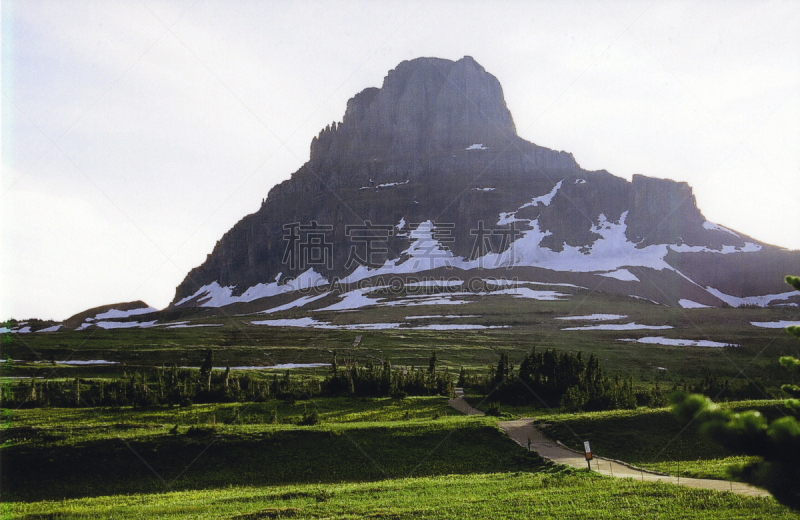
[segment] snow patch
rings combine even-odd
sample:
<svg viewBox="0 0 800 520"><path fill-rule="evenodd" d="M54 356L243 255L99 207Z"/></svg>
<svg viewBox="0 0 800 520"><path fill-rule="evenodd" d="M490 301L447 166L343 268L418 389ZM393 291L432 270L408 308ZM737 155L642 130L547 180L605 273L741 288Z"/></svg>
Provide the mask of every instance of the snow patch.
<svg viewBox="0 0 800 520"><path fill-rule="evenodd" d="M656 270L673 269L663 260L667 253L667 246L662 244L639 247L628 240L625 234L627 227L625 222L628 212L622 214L618 223L609 222L603 214L599 215L597 224L591 230L600 236L587 251L582 247L565 244L562 251L558 252L541 246L541 241L552 233L540 231L538 220L527 221L532 228L523 232L522 236L513 242L508 249L500 253L490 253L476 260L456 262L456 266L465 269L490 266L494 268L521 266L539 267L558 271L581 272L614 271L623 266L634 267L648 267Z"/></svg>
<svg viewBox="0 0 800 520"><path fill-rule="evenodd" d="M534 198L529 202L524 204L514 211L510 212L501 212L499 215L499 219L496 225L505 225L514 222L528 222L529 224L533 221L516 218L516 213L522 209L533 206L537 206L541 203L545 206L549 206L554 196L562 186L563 180L558 182L552 190L548 193Z"/></svg>
<svg viewBox="0 0 800 520"><path fill-rule="evenodd" d="M492 187L482 187L484 188L478 187L476 187L472 190L487 192L496 190L496 188Z"/></svg>
<svg viewBox="0 0 800 520"><path fill-rule="evenodd" d="M626 269L619 269L614 271L606 273L600 273L600 276L608 277L617 279L623 281L632 281L639 282L640 280L632 273Z"/></svg>
<svg viewBox="0 0 800 520"><path fill-rule="evenodd" d="M148 328L156 325L157 320L146 322L117 322L101 321L94 323L84 323L76 330L81 330L88 326L95 325L100 328L108 330L112 329L127 328Z"/></svg>
<svg viewBox="0 0 800 520"><path fill-rule="evenodd" d="M371 292L372 288L367 289L358 289L342 294L342 300L338 302L321 309L316 309L316 311L336 311L360 309L361 308L377 304L380 300L368 298L365 293Z"/></svg>
<svg viewBox="0 0 800 520"><path fill-rule="evenodd" d="M505 286L533 285L544 286L553 286L566 287L580 289L588 289L585 287L567 283L550 282L539 282L513 279L495 278L484 278L480 280L488 285Z"/></svg>
<svg viewBox="0 0 800 520"><path fill-rule="evenodd" d="M91 321L109 319L114 319L125 318L137 315L151 313L159 310L149 306L144 308L138 308L125 311L116 309L111 309L103 313L98 314L91 318L87 318L87 321Z"/></svg>
<svg viewBox="0 0 800 520"><path fill-rule="evenodd" d="M637 339L620 339L619 341L635 342L645 344L657 344L671 346L686 346L709 347L719 348L724 347L738 347L738 344L724 343L707 340L697 340L677 339L661 337L645 337Z"/></svg>
<svg viewBox="0 0 800 520"><path fill-rule="evenodd" d="M454 267L462 260L456 258L448 248L442 246L434 236L435 227L432 221L428 220L419 224L417 228L409 232L410 245L395 259L387 260L382 267L373 269L360 265L340 282L344 284L354 283L370 277L391 274L408 274L431 270L441 267Z"/></svg>
<svg viewBox="0 0 800 520"><path fill-rule="evenodd" d="M628 297L634 298L639 300L648 302L657 305L663 305L651 299L635 295L628 295Z"/></svg>
<svg viewBox="0 0 800 520"><path fill-rule="evenodd" d="M480 330L501 328L505 328L508 326L489 326L473 324L435 324L413 327L402 327L407 323L372 323L340 325L334 325L328 322L322 322L314 320L310 318L302 318L298 319L254 321L251 324L258 325L277 326L300 327L327 329L352 330L387 330L391 329L412 330Z"/></svg>
<svg viewBox="0 0 800 520"><path fill-rule="evenodd" d="M54 332L59 330L62 326L63 325L59 324L43 329L41 329L35 332Z"/></svg>
<svg viewBox="0 0 800 520"><path fill-rule="evenodd" d="M329 322L319 321L308 317L304 318L252 321L253 325L279 326L286 327L297 327L325 329L364 330L382 330L399 328L402 324L398 323L375 323L359 324L335 325Z"/></svg>
<svg viewBox="0 0 800 520"><path fill-rule="evenodd" d="M473 144L466 148L464 149L468 151L471 150L485 150L489 148L485 147L482 143L476 143L478 144Z"/></svg>
<svg viewBox="0 0 800 520"><path fill-rule="evenodd" d="M291 292L302 289L306 290L316 288L320 289L329 285L328 280L311 268L285 284L279 286L276 276L276 281L268 284L263 283L250 287L242 294L238 296L233 296L234 286L221 287L217 281L202 287L192 295L184 298L175 304L177 306L197 298L201 307L220 307L236 303L248 302L263 298Z"/></svg>
<svg viewBox="0 0 800 520"><path fill-rule="evenodd" d="M742 238L738 234L731 230L715 223L709 221L705 221L702 225L706 230L711 230L725 232L735 236L738 238Z"/></svg>
<svg viewBox="0 0 800 520"><path fill-rule="evenodd" d="M669 245L670 249L677 252L704 252L722 254L758 252L763 248L755 243L747 242L744 246L740 247L729 245L723 245L721 250L711 249L705 246L690 246L686 244L676 245Z"/></svg>
<svg viewBox="0 0 800 520"><path fill-rule="evenodd" d="M410 298L388 301L382 304L382 305L394 307L395 306L411 307L415 306L436 305L455 305L471 303L471 301L465 300L454 300L448 297L437 296L433 297L429 297L417 299Z"/></svg>
<svg viewBox="0 0 800 520"><path fill-rule="evenodd" d="M359 324L343 325L337 326L331 325L331 328L334 328L350 330L378 330L395 329L400 327L401 323L372 323L368 324Z"/></svg>
<svg viewBox="0 0 800 520"><path fill-rule="evenodd" d="M516 218L516 211L512 212L502 212L499 214L499 218L496 225L506 225L515 222L524 221Z"/></svg>
<svg viewBox="0 0 800 520"><path fill-rule="evenodd" d="M542 301L559 301L569 297L569 295L552 291L548 291L534 290L527 287L520 287L518 286L513 288L496 290L486 293L489 295L495 295L506 294L514 296L518 298L532 299Z"/></svg>
<svg viewBox="0 0 800 520"><path fill-rule="evenodd" d="M563 320L572 320L595 321L608 321L622 319L627 317L627 315L609 314L590 314L592 315L576 316L572 316L558 317L554 319Z"/></svg>
<svg viewBox="0 0 800 520"><path fill-rule="evenodd" d="M172 325L165 327L168 329L186 328L205 327L212 327L223 326L223 324L186 324L183 323L179 324Z"/></svg>
<svg viewBox="0 0 800 520"><path fill-rule="evenodd" d="M323 327L330 324L327 322L321 322L308 317L302 318L282 319L270 320L252 321L251 323L254 325L278 326L291 327Z"/></svg>
<svg viewBox="0 0 800 520"><path fill-rule="evenodd" d="M481 317L481 315L416 315L414 316L406 316L405 318L406 320L425 319L431 319L438 318L447 319L464 318Z"/></svg>
<svg viewBox="0 0 800 520"><path fill-rule="evenodd" d="M300 368L309 368L330 367L331 363L286 363L284 364L278 364L270 366L244 366L230 367L231 370L282 370ZM217 369L223 370L227 367L213 367Z"/></svg>
<svg viewBox="0 0 800 520"><path fill-rule="evenodd" d="M545 206L549 206L552 200L561 187L564 180L558 182L550 192L544 195L537 197L533 198L531 202L522 205L518 209L522 209L527 207L536 206L541 203Z"/></svg>
<svg viewBox="0 0 800 520"><path fill-rule="evenodd" d="M464 283L464 281L459 279L429 279L419 282L414 282L406 284L405 283L405 287L451 287L462 286Z"/></svg>
<svg viewBox="0 0 800 520"><path fill-rule="evenodd" d="M58 365L96 365L115 364L119 364L119 362L98 359L96 360L77 360L53 361ZM35 361L19 360L9 359L8 361L15 363L45 364L51 364L51 361Z"/></svg>
<svg viewBox="0 0 800 520"><path fill-rule="evenodd" d="M706 289L709 293L735 308L742 305L756 305L762 307L768 306L771 302L785 300L795 296L800 296L800 291L793 291L777 294L772 294L760 296L738 297L726 294L712 287L708 286Z"/></svg>
<svg viewBox="0 0 800 520"><path fill-rule="evenodd" d="M404 180L406 181L398 182L393 182L380 184L376 186L376 188L380 188L391 187L395 186L408 184L411 180Z"/></svg>
<svg viewBox="0 0 800 520"><path fill-rule="evenodd" d="M710 308L710 306L706 305L686 299L681 299L677 302L682 308L687 309Z"/></svg>
<svg viewBox="0 0 800 520"><path fill-rule="evenodd" d="M785 328L791 326L800 326L800 321L785 321L781 321L773 322L751 322L751 325L762 328Z"/></svg>
<svg viewBox="0 0 800 520"><path fill-rule="evenodd" d="M119 364L119 362L110 361L104 360L70 360L66 361L56 361L56 364L69 365L92 365L115 364Z"/></svg>
<svg viewBox="0 0 800 520"><path fill-rule="evenodd" d="M541 241L551 233L540 231L538 220L525 220L532 228L527 230L504 251L499 253L490 252L482 257L472 260L456 257L434 237L434 225L428 220L410 233L411 245L396 258L388 260L379 268L371 269L365 266L359 266L340 282L353 283L371 277L392 274L416 273L441 267L450 267L462 269L521 267L528 266L567 272L610 272L618 270L622 267L647 267L660 271L666 269L675 270L664 261L669 246L662 244L639 247L626 238L626 211L617 223L609 222L603 214L599 215L598 222L591 230L601 237L589 248L565 245L560 253L541 246ZM499 225L521 220L512 212L500 214ZM543 198L551 198L549 194L533 200L544 203Z"/></svg>
<svg viewBox="0 0 800 520"><path fill-rule="evenodd" d="M578 327L565 328L560 330L569 331L602 330L616 331L625 330L655 330L672 329L672 326L666 325L655 326L638 324L634 322L624 324L605 324L593 325Z"/></svg>
<svg viewBox="0 0 800 520"><path fill-rule="evenodd" d="M269 314L285 310L302 307L309 303L324 297L328 295L328 292L324 292L317 295L312 296L308 295L307 296L303 296L293 301L283 305L266 310L260 312Z"/></svg>
<svg viewBox="0 0 800 520"><path fill-rule="evenodd" d="M489 329L506 328L509 326L488 326L473 324L433 324L429 325L414 327L410 327L414 330L478 330Z"/></svg>
<svg viewBox="0 0 800 520"><path fill-rule="evenodd" d="M330 363L286 363L284 364L279 364L271 366L263 367L260 368L267 369L274 369L281 370L299 368L315 368L322 367L331 366ZM232 370L237 369L248 369L248 367L231 367Z"/></svg>

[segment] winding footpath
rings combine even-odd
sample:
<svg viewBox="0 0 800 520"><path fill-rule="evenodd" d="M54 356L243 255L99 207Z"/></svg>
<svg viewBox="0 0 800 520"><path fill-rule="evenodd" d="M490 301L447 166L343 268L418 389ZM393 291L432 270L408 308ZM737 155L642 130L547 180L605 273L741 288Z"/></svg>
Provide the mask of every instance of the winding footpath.
<svg viewBox="0 0 800 520"><path fill-rule="evenodd" d="M742 483L721 480L688 478L665 475L638 468L622 462L594 456L591 462L591 470L604 475L621 478L635 478L644 481L660 481L695 488L728 491L743 495L757 497L766 497L771 496L767 491ZM550 440L534 427L534 419L524 418L519 420L501 421L497 424L510 438L527 450L530 441L530 448L542 457L557 464L561 464L580 469L587 469L587 463L584 454L571 450L559 442ZM467 415L485 415L481 412L471 407L462 396L448 401L449 406Z"/></svg>

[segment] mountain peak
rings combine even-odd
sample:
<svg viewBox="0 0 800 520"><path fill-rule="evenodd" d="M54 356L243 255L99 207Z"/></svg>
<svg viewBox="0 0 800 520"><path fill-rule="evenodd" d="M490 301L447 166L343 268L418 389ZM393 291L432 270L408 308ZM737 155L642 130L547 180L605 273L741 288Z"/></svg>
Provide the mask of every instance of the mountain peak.
<svg viewBox="0 0 800 520"><path fill-rule="evenodd" d="M381 88L367 88L349 100L342 123L329 126L314 139L311 146L311 162L315 163L347 157L357 160L401 157L406 155L435 154L463 149L473 144L502 148L518 138L512 117L505 103L501 83L471 57L467 56L457 61L426 57L402 62L385 77Z"/></svg>
<svg viewBox="0 0 800 520"><path fill-rule="evenodd" d="M387 74L380 88L367 88L350 99L341 123L330 124L312 143L311 159L287 180L272 188L258 212L244 218L223 236L205 262L191 271L177 289L173 306L217 306L275 297L275 305L282 306L291 291L290 278L353 282L386 276L415 277L450 267L452 277L484 277L501 268L501 277L596 287L672 305L680 303L711 305L767 302L783 290L782 276L797 264L797 254L781 252L704 219L688 184L636 175L630 182L604 171L584 171L569 153L551 150L519 138L498 80L469 56L456 61L426 57L403 62ZM650 279L658 279L669 291L654 290ZM425 249L433 258L426 262L418 254Z"/></svg>

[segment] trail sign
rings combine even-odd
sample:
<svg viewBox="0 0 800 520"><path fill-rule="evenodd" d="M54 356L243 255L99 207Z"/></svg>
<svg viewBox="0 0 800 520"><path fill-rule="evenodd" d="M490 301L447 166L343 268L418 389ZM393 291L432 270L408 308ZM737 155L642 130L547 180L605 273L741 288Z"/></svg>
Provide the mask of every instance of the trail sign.
<svg viewBox="0 0 800 520"><path fill-rule="evenodd" d="M589 441L584 441L585 457L586 457L587 465L590 472L591 470L591 462L592 456Z"/></svg>

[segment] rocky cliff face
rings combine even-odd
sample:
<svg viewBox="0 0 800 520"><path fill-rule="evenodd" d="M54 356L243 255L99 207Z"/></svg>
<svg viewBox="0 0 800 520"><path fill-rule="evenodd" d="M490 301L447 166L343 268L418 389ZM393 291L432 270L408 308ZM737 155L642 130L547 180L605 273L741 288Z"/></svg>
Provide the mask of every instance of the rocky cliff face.
<svg viewBox="0 0 800 520"><path fill-rule="evenodd" d="M355 270L365 276L383 271L410 272L406 260L420 253L420 233L413 230L426 223L434 230L430 238L432 252L441 251L463 270L482 268L480 257L504 264L504 268L538 268L558 272L607 273L626 266L678 273L678 264L693 272L690 282L701 289L708 285L739 297L783 291L781 270L792 259L800 264L798 254L780 254L778 250L704 220L688 184L636 175L630 183L605 171L583 171L570 154L540 147L518 137L499 82L469 56L457 61L423 58L402 63L387 75L381 88L368 88L350 99L342 122L330 125L312 141L310 160L289 179L272 189L259 211L240 220L218 243L203 265L191 271L177 290L173 304L196 305L213 282L239 295L254 286L307 273L310 269L327 280L353 278ZM354 238L354 226L363 228L367 224L385 227L365 232L379 238L376 251L363 259L365 240ZM315 238L321 241L317 250L327 255L322 261L303 262L302 255L312 254ZM757 263L764 283L749 283L743 275ZM712 273L703 265L724 265L745 273Z"/></svg>
<svg viewBox="0 0 800 520"><path fill-rule="evenodd" d="M463 148L474 143L481 143L488 147L503 148L519 140L512 117L505 104L502 89L497 79L486 71L469 56L456 62L432 58L423 58L402 63L388 74L381 89L372 88L364 90L349 101L342 123L330 125L311 144L311 165L321 167L337 164L392 159L406 160L415 155L424 157Z"/></svg>

